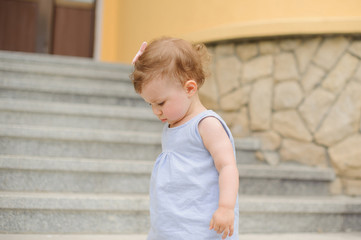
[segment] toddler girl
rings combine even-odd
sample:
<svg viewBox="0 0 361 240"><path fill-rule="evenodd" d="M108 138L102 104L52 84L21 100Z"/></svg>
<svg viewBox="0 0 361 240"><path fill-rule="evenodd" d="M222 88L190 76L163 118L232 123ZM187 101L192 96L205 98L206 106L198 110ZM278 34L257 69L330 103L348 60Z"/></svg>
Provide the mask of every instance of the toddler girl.
<svg viewBox="0 0 361 240"><path fill-rule="evenodd" d="M204 62L208 55L206 48L203 44L193 45L182 39L162 38L152 42L148 47L144 42L133 61L134 71L131 76L136 91L152 108L153 112L161 121L165 123L162 136L162 153L158 156L153 169L150 186L150 209L151 227L147 240L189 240L193 239L202 240L238 239L238 195L239 177L235 157L234 143L231 133L223 120L214 112L205 108L200 101L198 91L205 79Z"/></svg>

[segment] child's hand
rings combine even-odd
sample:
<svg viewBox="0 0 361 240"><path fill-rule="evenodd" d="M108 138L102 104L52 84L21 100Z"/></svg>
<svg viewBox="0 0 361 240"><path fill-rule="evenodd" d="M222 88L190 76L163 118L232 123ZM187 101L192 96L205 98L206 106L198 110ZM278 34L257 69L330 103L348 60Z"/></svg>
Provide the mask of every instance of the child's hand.
<svg viewBox="0 0 361 240"><path fill-rule="evenodd" d="M223 207L219 207L214 213L210 223L210 230L214 229L217 233L218 234L224 233L223 234L222 239L225 239L228 235L231 236L233 235L234 227L234 209L227 208Z"/></svg>

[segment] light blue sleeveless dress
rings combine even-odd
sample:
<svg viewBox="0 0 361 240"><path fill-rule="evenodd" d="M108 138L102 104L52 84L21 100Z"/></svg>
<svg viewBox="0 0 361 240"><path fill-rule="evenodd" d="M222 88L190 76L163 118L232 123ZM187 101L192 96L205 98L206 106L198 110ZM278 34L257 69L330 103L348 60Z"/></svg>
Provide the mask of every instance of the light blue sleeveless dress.
<svg viewBox="0 0 361 240"><path fill-rule="evenodd" d="M199 133L198 126L201 120L207 117L215 117L221 122L231 141L234 149L234 142L230 131L221 117L211 110L206 110L184 124L173 128L169 128L167 123L163 129L162 142L162 153L158 156L153 169L150 186L150 206L151 228L147 240L220 240L222 236L217 234L214 230L209 230L209 226L213 213L217 210L219 197L218 172L214 164L212 157L203 144L202 138ZM238 223L239 216L238 203L238 199L234 210L235 214L234 233L232 237L226 238L233 240L238 239Z"/></svg>

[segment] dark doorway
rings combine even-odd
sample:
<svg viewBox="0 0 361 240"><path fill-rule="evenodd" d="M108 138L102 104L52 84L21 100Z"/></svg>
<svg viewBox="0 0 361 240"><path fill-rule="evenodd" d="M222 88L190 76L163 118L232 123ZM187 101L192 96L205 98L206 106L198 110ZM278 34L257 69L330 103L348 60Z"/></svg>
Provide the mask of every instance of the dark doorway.
<svg viewBox="0 0 361 240"><path fill-rule="evenodd" d="M93 57L95 16L95 0L0 0L0 50L46 53L52 54L85 57Z"/></svg>

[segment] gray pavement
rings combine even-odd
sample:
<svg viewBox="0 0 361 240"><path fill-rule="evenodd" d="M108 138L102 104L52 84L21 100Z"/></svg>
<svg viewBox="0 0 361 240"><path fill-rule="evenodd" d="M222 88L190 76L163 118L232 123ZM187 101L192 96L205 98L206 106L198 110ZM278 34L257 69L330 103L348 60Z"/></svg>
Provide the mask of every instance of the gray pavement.
<svg viewBox="0 0 361 240"><path fill-rule="evenodd" d="M361 231L356 233L298 233L276 234L245 234L239 235L239 240L361 240ZM0 234L0 240L145 240L147 235L50 235L28 234Z"/></svg>

